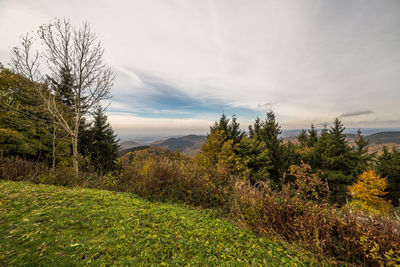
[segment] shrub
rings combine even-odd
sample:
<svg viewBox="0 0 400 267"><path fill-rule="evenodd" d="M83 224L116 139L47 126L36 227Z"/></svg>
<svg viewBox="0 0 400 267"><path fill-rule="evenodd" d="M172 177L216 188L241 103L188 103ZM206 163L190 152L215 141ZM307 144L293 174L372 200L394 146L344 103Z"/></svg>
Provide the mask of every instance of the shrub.
<svg viewBox="0 0 400 267"><path fill-rule="evenodd" d="M378 214L388 214L391 209L390 203L384 200L383 196L388 193L385 191L387 187L387 182L385 178L382 178L378 175L372 170L365 172L361 174L357 182L351 186L349 186L349 190L353 197L353 201L349 204L353 207L373 213Z"/></svg>
<svg viewBox="0 0 400 267"><path fill-rule="evenodd" d="M293 242L299 242L303 246L323 256L330 256L339 261L370 265L400 264L400 223L387 217L375 216L367 216L363 213L348 209L342 211L329 204L326 183L320 180L316 175L312 174L308 165L303 164L299 166L291 166L291 172L295 178L294 182L284 185L280 191L274 190L266 183L260 183L255 187L246 182L238 182L234 184L232 214L242 222L259 233L271 235Z"/></svg>
<svg viewBox="0 0 400 267"><path fill-rule="evenodd" d="M233 179L227 169L223 166L218 167L208 164L204 164L200 159L192 160L166 157L162 158L158 154L153 157L151 156L144 159L130 155L131 160L130 164L123 159L124 165L120 175L120 179L115 187L118 190L129 191L150 199L159 200L174 200L205 207L226 207L231 195L230 188L230 180Z"/></svg>
<svg viewBox="0 0 400 267"><path fill-rule="evenodd" d="M27 161L20 158L14 157L16 158L5 158L0 161L0 179L13 180L13 181L24 180L31 180L42 174L47 172L48 170L47 166L44 163L38 162Z"/></svg>

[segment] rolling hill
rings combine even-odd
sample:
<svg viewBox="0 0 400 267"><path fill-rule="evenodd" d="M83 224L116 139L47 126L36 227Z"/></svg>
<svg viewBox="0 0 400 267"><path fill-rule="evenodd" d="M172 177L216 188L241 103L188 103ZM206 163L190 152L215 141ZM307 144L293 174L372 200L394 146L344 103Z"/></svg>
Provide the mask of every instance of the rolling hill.
<svg viewBox="0 0 400 267"><path fill-rule="evenodd" d="M218 216L215 211L203 210L180 204L149 202L132 194L108 191L78 188L69 188L20 182L0 181L0 266L80 266L84 265L99 266L234 266L291 266L310 265L308 257L294 254L278 243L240 228L231 222Z"/></svg>
<svg viewBox="0 0 400 267"><path fill-rule="evenodd" d="M134 141L123 141L125 142L121 142L120 145L120 150L124 150L139 146L140 146L140 144Z"/></svg>
<svg viewBox="0 0 400 267"><path fill-rule="evenodd" d="M400 131L395 131L391 132L381 132L373 134L366 136L366 138L371 142L369 143L380 144L392 143L395 144L400 144Z"/></svg>
<svg viewBox="0 0 400 267"><path fill-rule="evenodd" d="M200 147L205 143L207 138L206 136L196 135L189 135L185 136L176 138L170 138L165 140L161 140L151 143L150 146L156 147L160 147L173 151L181 151L184 155L191 156L197 155L200 151Z"/></svg>

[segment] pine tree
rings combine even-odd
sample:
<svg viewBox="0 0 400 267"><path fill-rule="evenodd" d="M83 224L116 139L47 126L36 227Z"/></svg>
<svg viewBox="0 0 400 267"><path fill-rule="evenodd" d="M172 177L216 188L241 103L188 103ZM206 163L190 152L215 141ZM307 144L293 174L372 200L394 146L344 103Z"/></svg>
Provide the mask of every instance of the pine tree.
<svg viewBox="0 0 400 267"><path fill-rule="evenodd" d="M382 175L382 177L386 177L388 183L386 199L391 200L394 206L400 206L400 151L393 149L391 153L385 146L383 152L380 156L378 156L376 168L378 173Z"/></svg>
<svg viewBox="0 0 400 267"><path fill-rule="evenodd" d="M345 128L340 120L335 119L334 124L328 131L325 126L315 146L314 153L313 169L319 169L320 171L321 177L327 179L331 192L332 201L341 204L345 203L348 193L347 189L357 178L358 172L354 171L357 169L358 159L353 152L351 148L348 144L344 132Z"/></svg>
<svg viewBox="0 0 400 267"><path fill-rule="evenodd" d="M318 139L318 133L313 124L311 124L311 128L312 129L308 130L308 138L307 142L308 141L307 145L310 147L314 146L317 143Z"/></svg>
<svg viewBox="0 0 400 267"><path fill-rule="evenodd" d="M361 154L364 154L368 152L368 147L369 141L365 139L363 135L362 134L360 129L358 129L356 139L355 138L356 151Z"/></svg>
<svg viewBox="0 0 400 267"><path fill-rule="evenodd" d="M42 107L40 99L36 93L35 86L32 82L22 76L15 73L5 68L0 66L0 152L1 156L6 156L21 157L28 160L32 160L41 161L50 160L51 156L50 148L51 144L51 135L46 127L46 122L50 116Z"/></svg>
<svg viewBox="0 0 400 267"><path fill-rule="evenodd" d="M259 181L265 181L271 177L269 172L273 167L270 160L268 148L266 146L265 142L244 136L241 141L239 148L239 153L241 158L243 158L245 165L249 170L249 176L248 178L251 183L254 184Z"/></svg>
<svg viewBox="0 0 400 267"><path fill-rule="evenodd" d="M119 148L118 141L110 125L107 121L107 117L104 111L101 107L98 107L94 113L92 126L88 131L89 139L91 144L87 147L90 157L91 161L95 168L102 172L113 170L115 166L115 161L118 157L118 152Z"/></svg>
<svg viewBox="0 0 400 267"><path fill-rule="evenodd" d="M224 114L223 113L219 121L214 123L214 125L210 127L210 134L212 134L217 131L221 131L222 130L225 134L225 141L232 140L234 145L240 143L242 136L243 138L244 133L240 129L240 125L237 121L237 118L233 115L231 120Z"/></svg>
<svg viewBox="0 0 400 267"><path fill-rule="evenodd" d="M298 136L297 137L298 143L299 141L300 146L304 147L308 145L308 141L309 137L306 130L302 129Z"/></svg>
<svg viewBox="0 0 400 267"><path fill-rule="evenodd" d="M269 111L266 115L266 119L260 122L259 117L255 122L253 127L249 126L250 138L255 138L255 140L264 142L268 150L268 155L271 161L272 168L270 170L270 176L275 185L279 185L279 183L286 170L284 155L284 148L283 144L282 139L279 135L281 134L281 130L280 126L278 122L276 122L275 115L273 111Z"/></svg>
<svg viewBox="0 0 400 267"><path fill-rule="evenodd" d="M357 132L357 135L355 139L355 145L353 148L353 157L354 157L352 161L354 166L353 167L353 175L358 177L360 175L367 170L369 163L372 159L373 158L373 154L368 154L368 147L369 143L362 134L360 128Z"/></svg>

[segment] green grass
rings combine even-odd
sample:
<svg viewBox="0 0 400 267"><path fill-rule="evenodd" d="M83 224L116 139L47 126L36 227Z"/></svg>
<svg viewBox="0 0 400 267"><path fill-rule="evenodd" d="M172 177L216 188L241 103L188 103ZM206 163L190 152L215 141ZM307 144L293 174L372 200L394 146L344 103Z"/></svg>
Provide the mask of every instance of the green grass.
<svg viewBox="0 0 400 267"><path fill-rule="evenodd" d="M0 181L0 266L18 266L23 265L34 266L107 265L162 266L166 265L209 266L254 266L263 265L280 266L284 265L293 266L306 265L300 259L280 245L265 238L261 238L249 231L241 229L230 222L217 216L214 212L193 208L184 205L154 202L149 202L131 194L78 188L68 188L45 185L37 185L25 182L12 182Z"/></svg>

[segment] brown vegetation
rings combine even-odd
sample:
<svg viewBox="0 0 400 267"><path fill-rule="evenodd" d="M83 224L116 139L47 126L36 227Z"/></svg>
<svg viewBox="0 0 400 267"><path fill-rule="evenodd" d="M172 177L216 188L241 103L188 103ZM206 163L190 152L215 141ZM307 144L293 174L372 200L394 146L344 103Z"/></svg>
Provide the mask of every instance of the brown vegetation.
<svg viewBox="0 0 400 267"><path fill-rule="evenodd" d="M271 188L267 181L251 185L245 178L232 175L228 169L222 165L217 168L201 164L200 158L192 160L176 155L171 158L157 149L157 153L143 152L125 157L123 166L119 171L101 176L87 174L72 183L73 171L68 164L44 175L39 166L19 160L2 162L2 179L30 179L36 182L93 187L132 192L149 199L158 200L177 201L199 206L218 208L224 215L232 218L260 234L282 239L302 246L322 257L332 259L330 263L339 264L350 263L374 266L379 265L394 265L400 263L400 222L389 217L372 215L349 207L339 208L328 203L329 191L326 183L313 173L309 165L292 166L289 171L294 178L292 182L284 184L281 189ZM11 165L16 171L8 173L3 171Z"/></svg>

